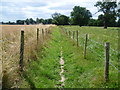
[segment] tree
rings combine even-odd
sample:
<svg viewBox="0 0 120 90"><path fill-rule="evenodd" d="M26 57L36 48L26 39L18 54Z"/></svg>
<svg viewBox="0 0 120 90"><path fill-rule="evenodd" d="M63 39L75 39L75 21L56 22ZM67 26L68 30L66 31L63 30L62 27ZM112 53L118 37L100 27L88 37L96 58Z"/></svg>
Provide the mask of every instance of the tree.
<svg viewBox="0 0 120 90"><path fill-rule="evenodd" d="M101 13L98 17L97 26L103 26L104 24L104 15L102 14Z"/></svg>
<svg viewBox="0 0 120 90"><path fill-rule="evenodd" d="M98 24L97 25L98 20L94 19L90 19L88 23L88 26L97 26Z"/></svg>
<svg viewBox="0 0 120 90"><path fill-rule="evenodd" d="M69 23L69 17L64 15L62 15L59 13L55 13L52 15L53 21L52 20L53 24L62 25L68 25Z"/></svg>
<svg viewBox="0 0 120 90"><path fill-rule="evenodd" d="M57 22L54 18L52 21L52 24L57 24Z"/></svg>
<svg viewBox="0 0 120 90"><path fill-rule="evenodd" d="M118 27L120 27L120 19L119 17L117 24Z"/></svg>
<svg viewBox="0 0 120 90"><path fill-rule="evenodd" d="M28 26L30 23L29 19L26 19L25 22Z"/></svg>
<svg viewBox="0 0 120 90"><path fill-rule="evenodd" d="M64 15L61 15L60 18L60 24L63 25L68 25L69 23L69 17Z"/></svg>
<svg viewBox="0 0 120 90"><path fill-rule="evenodd" d="M16 20L16 24L24 25L22 24L24 24L24 20Z"/></svg>
<svg viewBox="0 0 120 90"><path fill-rule="evenodd" d="M40 22L39 23L39 18L36 18L36 23L39 24Z"/></svg>
<svg viewBox="0 0 120 90"><path fill-rule="evenodd" d="M55 12L56 13L52 14L52 18L55 20L59 19L57 18L62 14Z"/></svg>
<svg viewBox="0 0 120 90"><path fill-rule="evenodd" d="M117 26L120 27L120 9L118 9L117 13L118 19ZM117 4L120 5L120 2Z"/></svg>
<svg viewBox="0 0 120 90"><path fill-rule="evenodd" d="M44 19L41 18L40 21L40 23L44 24Z"/></svg>
<svg viewBox="0 0 120 90"><path fill-rule="evenodd" d="M45 24L52 24L52 19L45 19Z"/></svg>
<svg viewBox="0 0 120 90"><path fill-rule="evenodd" d="M117 6L116 2L106 2L102 1L104 2L98 1L95 5L97 8L98 6L98 12L102 12L105 14L103 15L104 21L104 28L106 29L108 27L108 23L111 19L112 18L115 22L116 18L116 10L115 9Z"/></svg>
<svg viewBox="0 0 120 90"><path fill-rule="evenodd" d="M41 18L42 19L36 18L36 23L39 24L40 23L45 24L45 20Z"/></svg>
<svg viewBox="0 0 120 90"><path fill-rule="evenodd" d="M36 23L31 17L29 20L30 24L35 24Z"/></svg>
<svg viewBox="0 0 120 90"><path fill-rule="evenodd" d="M52 14L53 21L51 22L54 24L60 25L59 24L59 18L61 14L59 13L56 13Z"/></svg>
<svg viewBox="0 0 120 90"><path fill-rule="evenodd" d="M73 11L71 13L71 18L73 22L73 24L81 26L86 25L87 25L90 19L91 16L92 18L92 15L90 11L83 7L77 6L76 5L73 9Z"/></svg>

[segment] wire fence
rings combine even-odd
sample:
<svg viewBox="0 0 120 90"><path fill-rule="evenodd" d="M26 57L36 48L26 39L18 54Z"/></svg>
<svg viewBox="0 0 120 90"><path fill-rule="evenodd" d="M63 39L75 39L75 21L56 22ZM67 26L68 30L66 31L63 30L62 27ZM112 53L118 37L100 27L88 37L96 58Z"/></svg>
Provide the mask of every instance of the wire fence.
<svg viewBox="0 0 120 90"><path fill-rule="evenodd" d="M25 31L24 39L24 43L23 47L25 47L22 49L26 49L23 51L25 52L23 56L24 58L25 59L29 58L27 57L31 57L33 56L30 56L34 54L31 52L35 52L32 50L35 48L35 50L39 48L36 48L37 47L39 46L36 44L41 44L48 38L46 38L48 35L51 29L47 29L51 27L43 28L40 27L40 28L33 28L33 29L29 28L31 31L32 29L33 33L23 30L20 31ZM18 36L19 34L18 38L15 39L15 41L12 41L12 39L9 40L8 35L6 39L4 34L4 38L5 39L1 40L0 41L4 47L2 49L2 54L3 64L8 63L10 63L8 64L15 62L13 63L17 62L17 64L20 58L21 60L21 57L20 57L23 53L24 52L20 52L21 42L20 43L21 38L19 37L21 37L19 33L20 33L22 32L18 32L16 29ZM37 30L38 29L39 29L39 34L37 34ZM40 43L37 43L37 41L38 39ZM32 43L34 46L33 48L31 45ZM42 29L44 32L45 33L42 33ZM34 29L36 29L36 30L33 31L33 30ZM10 49L6 49L6 47L8 48ZM25 60L23 61L27 62ZM28 54L31 53L33 54ZM13 33L12 31L11 33ZM29 39L28 37L29 35ZM44 39L43 37L44 35ZM32 35L33 34L35 35ZM40 36L37 36L38 35ZM28 50L29 49L31 50ZM26 56L27 55L29 56Z"/></svg>
<svg viewBox="0 0 120 90"><path fill-rule="evenodd" d="M98 42L97 42L91 38L89 36L87 48L89 52L91 52L94 56L95 58L95 55L97 59L94 59L101 62L102 60L102 62L105 61L104 52L104 45ZM116 59L118 59L117 55L118 57L118 52L112 48L110 48L110 53L111 51L110 56L111 61L109 63L113 68L119 72L120 72L120 70L115 66L118 65L117 61L115 62ZM85 34L79 34L78 38L79 37L79 45L83 47L84 49L85 39ZM67 29L62 27L61 29L65 31L64 32L68 33L70 30ZM77 40L77 38L75 38L74 39L76 42ZM73 36L71 36L70 37L72 40L73 38L72 39ZM76 37L76 35L74 36L74 37ZM114 65L115 64L117 65Z"/></svg>

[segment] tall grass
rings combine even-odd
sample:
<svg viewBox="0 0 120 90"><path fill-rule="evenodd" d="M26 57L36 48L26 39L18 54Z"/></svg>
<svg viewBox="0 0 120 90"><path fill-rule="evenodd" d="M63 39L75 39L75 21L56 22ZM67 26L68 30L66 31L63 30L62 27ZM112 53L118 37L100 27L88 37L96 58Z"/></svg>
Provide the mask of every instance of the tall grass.
<svg viewBox="0 0 120 90"><path fill-rule="evenodd" d="M3 87L9 88L12 87L16 87L18 83L18 82L22 82L20 77L19 74L20 73L19 70L19 60L20 44L20 36L21 30L24 30L25 37L23 38L25 38L24 53L24 66L29 63L32 58L38 58L36 57L37 41L37 29L38 27L40 29L39 44L40 47L43 42L44 42L42 38L41 29L42 29L46 30L44 29L49 28L52 26L50 25L3 25L1 26L2 28L2 41L1 39L2 45L2 70L3 76L2 74L3 78L2 80L3 84Z"/></svg>

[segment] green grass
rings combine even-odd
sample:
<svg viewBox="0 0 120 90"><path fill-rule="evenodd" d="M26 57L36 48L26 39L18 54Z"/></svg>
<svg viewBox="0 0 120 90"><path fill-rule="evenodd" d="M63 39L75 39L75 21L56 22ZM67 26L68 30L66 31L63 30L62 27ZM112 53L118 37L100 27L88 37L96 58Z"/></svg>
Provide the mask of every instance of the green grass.
<svg viewBox="0 0 120 90"><path fill-rule="evenodd" d="M109 27L107 28L109 29L103 29L103 27L83 27L75 26L69 27L71 26L65 26L67 27L63 27L67 30L74 31L78 30L79 32L79 45L84 48L85 36L85 34L88 34L89 40L88 38L87 52L90 53L94 53L89 55L88 54L88 58L90 58L94 56L94 59L95 57L97 61L98 60L103 61L104 57L105 46L104 48L104 46L106 42L110 42L110 62L113 63L118 69L118 37L119 39L118 34L118 30L120 30L119 28Z"/></svg>
<svg viewBox="0 0 120 90"><path fill-rule="evenodd" d="M101 44L103 44L107 41L109 41L111 44L111 48L113 48L116 52L117 48L117 30L111 30L115 28L111 28L107 30L105 30L99 27L89 27L68 26L64 26L65 29L70 30L80 30L79 35L79 47L77 47L76 42L76 41L71 39L63 33L63 30L62 30L58 27L53 28L52 34L51 36L51 40L48 41L47 44L45 44L40 52L38 52L38 57L36 60L32 60L32 61L28 66L28 68L26 72L25 71L26 80L35 88L54 88L58 85L60 85L59 79L60 80L61 79L59 74L60 70L60 63L59 65L60 58L60 54L61 48L62 46L63 58L65 62L64 68L65 70L64 74L66 79L64 88L117 88L118 86L118 73L111 65L110 67L109 76L110 78L108 83L105 83L104 78L104 46L95 43L98 42ZM89 34L89 38L87 52L87 59L84 59L83 55L84 41L84 37L87 32ZM117 67L117 58L116 53L114 54L112 58L114 58L113 62ZM95 42L89 40L91 39L95 41ZM109 37L113 36L112 37L114 38L107 38ZM114 33L113 35L110 33ZM96 55L99 54L100 56ZM93 52L91 51L92 49L93 51Z"/></svg>
<svg viewBox="0 0 120 90"><path fill-rule="evenodd" d="M112 49L114 49L114 51L112 50L110 50L110 54L111 54L110 58L110 62L113 63L118 69L118 55L117 51L118 47L118 30L117 30L114 28L108 28L107 30L103 29L100 27L83 27L75 26L69 27L71 26L64 26L65 30L67 30L74 31L79 30L79 43L80 47L76 50L80 50L78 52L74 51L73 60L72 58L67 62L73 62L73 63L69 65L72 65L72 68L75 68L75 65L80 71L78 71L74 72L70 75L75 76L74 74L81 71L81 73L77 74L76 75L77 79L73 78L69 80L73 81L73 84L69 84L67 83L72 83L69 81L65 83L69 85L67 86L70 87L75 87L88 88L92 87L93 88L98 88L103 87L103 88L107 87L112 88L117 87L118 83L118 72L115 68L110 65L110 79L109 83L106 84L104 81L104 57L105 59L104 52L104 43L106 42L110 42L111 46ZM83 49L84 47L85 35L87 32L89 35L88 45L87 50L87 58L85 61L83 58ZM75 70L70 70L70 74L72 71L78 70L76 68ZM68 52L70 53L73 50L67 49L69 50ZM79 85L75 84L76 82L80 82ZM69 75L68 72L67 75ZM93 41L90 41L91 40ZM81 67L81 70L80 69ZM74 86L71 86L72 85Z"/></svg>
<svg viewBox="0 0 120 90"><path fill-rule="evenodd" d="M60 71L59 59L60 53L60 45L59 43L60 39L59 41L60 36L58 32L53 32L52 36L52 40L47 42L47 44L43 47L41 51L43 52L38 52L38 58L37 60L33 60L30 64L27 71L27 75L29 80L34 84L34 88L55 88L55 84L56 85L60 83L58 82L60 79L59 73Z"/></svg>

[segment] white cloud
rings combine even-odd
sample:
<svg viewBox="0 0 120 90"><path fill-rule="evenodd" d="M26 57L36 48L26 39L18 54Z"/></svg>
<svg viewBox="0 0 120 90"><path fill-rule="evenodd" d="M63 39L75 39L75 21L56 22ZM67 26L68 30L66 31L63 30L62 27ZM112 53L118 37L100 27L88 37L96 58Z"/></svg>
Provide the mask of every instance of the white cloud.
<svg viewBox="0 0 120 90"><path fill-rule="evenodd" d="M2 12L2 21L3 20L8 20L15 21L17 19L23 19L30 18L34 18L34 19L38 17L41 18L50 18L52 13L58 12L62 14L64 14L70 16L70 11L71 13L72 9L75 5L85 7L89 10L90 10L92 14L96 13L97 12L97 8L93 6L95 5L94 4L99 0L58 0L60 1L56 0L9 0L11 1L5 0L0 1L2 2L2 8L3 10L2 11L0 9L0 12ZM97 14L93 16L93 18L97 18L97 16L101 13L97 13Z"/></svg>

